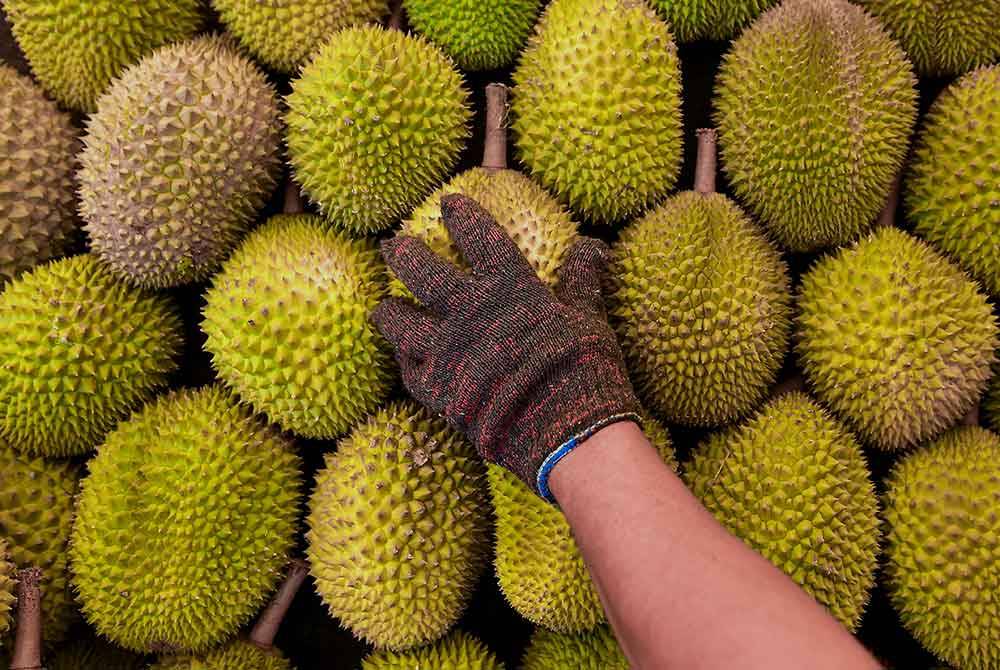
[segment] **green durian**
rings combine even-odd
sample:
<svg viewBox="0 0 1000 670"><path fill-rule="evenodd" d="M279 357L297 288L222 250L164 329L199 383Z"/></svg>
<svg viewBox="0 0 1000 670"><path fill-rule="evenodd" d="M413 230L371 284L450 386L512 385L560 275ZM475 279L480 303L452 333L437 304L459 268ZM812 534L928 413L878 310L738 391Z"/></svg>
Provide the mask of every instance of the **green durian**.
<svg viewBox="0 0 1000 670"><path fill-rule="evenodd" d="M46 642L59 642L64 638L76 615L69 583L67 549L74 518L74 509L79 480L79 468L72 464L22 455L0 443L0 538L6 539L9 558L18 568L37 567L43 571L41 588L44 604L42 611L43 636ZM6 640L0 643L0 647L12 647L13 629Z"/></svg>
<svg viewBox="0 0 1000 670"><path fill-rule="evenodd" d="M168 656L162 658L152 666L148 670L294 670L291 662L277 649L264 650L248 641L242 640L235 640L202 656Z"/></svg>
<svg viewBox="0 0 1000 670"><path fill-rule="evenodd" d="M591 631L575 634L556 633L537 627L532 635L521 665L521 670L629 670L629 664L611 630L606 626L601 626Z"/></svg>
<svg viewBox="0 0 1000 670"><path fill-rule="evenodd" d="M378 21L389 13L389 0L266 0L211 0L213 7L219 12L222 22L259 61L268 67L283 73L293 73L306 63L333 34L344 28Z"/></svg>
<svg viewBox="0 0 1000 670"><path fill-rule="evenodd" d="M0 287L26 270L61 254L71 240L76 228L73 170L77 145L76 132L68 115L60 111L29 78L21 75L11 67L0 64L0 87L5 93L0 100Z"/></svg>
<svg viewBox="0 0 1000 670"><path fill-rule="evenodd" d="M1000 296L1000 65L978 69L968 74L945 90L932 107L924 122L905 183L905 207L916 232L947 253L984 284L993 295ZM1000 17L1000 5L994 16Z"/></svg>
<svg viewBox="0 0 1000 670"><path fill-rule="evenodd" d="M997 324L986 298L963 272L923 242L895 228L881 228L860 241L818 261L802 279L799 306L797 351L805 376L819 399L844 419L867 443L885 450L903 449L931 439L959 421L978 401L988 381L997 343Z"/></svg>
<svg viewBox="0 0 1000 670"><path fill-rule="evenodd" d="M785 0L746 29L726 54L718 76L714 102L724 170L735 193L754 215L782 245L795 252L809 252L848 242L872 226L885 205L894 180L905 158L909 136L917 115L916 79L904 53L874 18L846 0Z"/></svg>
<svg viewBox="0 0 1000 670"><path fill-rule="evenodd" d="M775 4L778 0L652 0L652 4L669 23L678 41L682 43L705 39L716 40L730 39L765 10Z"/></svg>
<svg viewBox="0 0 1000 670"><path fill-rule="evenodd" d="M724 526L790 576L849 629L857 628L874 584L880 536L877 499L862 450L852 435L805 394L793 392L775 398L747 423L710 436L698 448L684 470L684 478L690 489Z"/></svg>
<svg viewBox="0 0 1000 670"><path fill-rule="evenodd" d="M160 46L188 38L200 29L202 22L200 0L143 0L139 2L122 2L118 0L2 0L14 36L31 66L33 72L45 90L67 107L85 112L93 112L99 97L125 69Z"/></svg>
<svg viewBox="0 0 1000 670"><path fill-rule="evenodd" d="M244 234L276 184L280 168L281 126L276 93L261 71L223 39L209 36L162 48L126 71L99 100L97 112L89 117L79 173L81 210L94 252L118 274L140 286L160 288L204 280L214 272Z"/></svg>
<svg viewBox="0 0 1000 670"><path fill-rule="evenodd" d="M0 438L21 451L53 457L77 455L92 450L118 421L162 388L176 369L182 343L181 323L167 297L148 293L120 282L92 255L81 255L40 266L19 277L0 294Z"/></svg>
<svg viewBox="0 0 1000 670"><path fill-rule="evenodd" d="M326 228L323 220L315 215L278 215L252 233L226 262L207 293L202 328L207 335L206 348L221 379L260 412L285 429L310 438L333 438L343 433L382 403L390 388L392 377L388 349L368 318L385 293L386 270L372 241L356 241Z"/></svg>
<svg viewBox="0 0 1000 670"><path fill-rule="evenodd" d="M469 134L469 96L453 63L425 39L374 26L349 28L336 33L292 84L293 92L287 97L288 153L297 180L326 217L338 227L356 234L382 230L414 208L451 170Z"/></svg>
<svg viewBox="0 0 1000 670"><path fill-rule="evenodd" d="M504 666L484 644L474 637L463 632L455 632L434 644L404 652L378 651L368 656L362 663L362 670L411 670L415 668L439 670L504 670Z"/></svg>
<svg viewBox="0 0 1000 670"><path fill-rule="evenodd" d="M356 635L378 647L400 650L431 642L445 634L463 613L488 557L490 524L482 463L469 444L439 419L410 402L400 402L374 414L340 442L337 451L326 456L325 468L318 473L309 511L308 554L317 590L333 616Z"/></svg>
<svg viewBox="0 0 1000 670"><path fill-rule="evenodd" d="M148 664L143 657L115 646L95 636L76 638L47 656L45 662L45 670L147 670Z"/></svg>
<svg viewBox="0 0 1000 670"><path fill-rule="evenodd" d="M403 4L411 25L452 57L461 69L473 71L503 68L512 63L522 48L534 24L541 6L541 0L404 0Z"/></svg>
<svg viewBox="0 0 1000 670"><path fill-rule="evenodd" d="M2 647L5 639L14 628L13 610L16 603L17 568L11 559L4 539L0 538L0 647Z"/></svg>
<svg viewBox="0 0 1000 670"><path fill-rule="evenodd" d="M883 23L906 51L919 74L927 76L952 76L959 75L976 67L996 61L1000 56L1000 0L855 0Z"/></svg>
<svg viewBox="0 0 1000 670"><path fill-rule="evenodd" d="M560 632L580 632L592 629L606 620L602 605L568 523L559 508L545 501L513 474L492 463L488 468L488 479L496 521L496 541L495 570L500 587L511 606L526 619L540 626ZM677 464L667 430L654 419L647 417L644 421L644 431L667 464L676 471Z"/></svg>
<svg viewBox="0 0 1000 670"><path fill-rule="evenodd" d="M955 429L930 445L917 450L898 461L888 477L885 498L887 531L886 564L887 584L891 600L906 628L930 651L947 663L961 669L995 670L1000 664L1000 581L1000 436L981 428L966 426Z"/></svg>
<svg viewBox="0 0 1000 670"><path fill-rule="evenodd" d="M531 174L579 214L597 222L610 223L626 219L657 203L675 185L682 157L681 84L679 62L670 29L644 0L555 0L548 5L514 72L513 125L518 153Z"/></svg>
<svg viewBox="0 0 1000 670"><path fill-rule="evenodd" d="M147 405L111 433L91 462L80 493L70 549L74 585L85 617L101 635L125 648L139 652L204 651L222 642L253 616L275 586L295 541L301 484L300 461L289 442L238 405L220 388L178 391Z"/></svg>

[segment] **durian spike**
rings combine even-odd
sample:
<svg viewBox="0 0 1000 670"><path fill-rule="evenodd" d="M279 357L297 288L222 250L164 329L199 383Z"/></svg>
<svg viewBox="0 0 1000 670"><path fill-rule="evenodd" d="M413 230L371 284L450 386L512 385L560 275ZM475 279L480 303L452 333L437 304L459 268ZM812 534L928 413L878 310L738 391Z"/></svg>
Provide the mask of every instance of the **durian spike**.
<svg viewBox="0 0 1000 670"><path fill-rule="evenodd" d="M289 175L286 183L284 195L283 209L283 213L288 214L301 214L305 209L300 187Z"/></svg>
<svg viewBox="0 0 1000 670"><path fill-rule="evenodd" d="M504 84L492 83L486 87L486 125L485 146L482 167L488 170L502 170L507 168L507 129L508 107L508 89Z"/></svg>
<svg viewBox="0 0 1000 670"><path fill-rule="evenodd" d="M801 374L796 372L790 376L783 379L775 386L771 394L772 399L788 393L797 392L805 392L806 388L805 381Z"/></svg>
<svg viewBox="0 0 1000 670"><path fill-rule="evenodd" d="M696 131L698 141L694 185L694 190L699 193L706 194L716 193L717 152L716 148L717 132L711 128L701 128Z"/></svg>
<svg viewBox="0 0 1000 670"><path fill-rule="evenodd" d="M890 227L894 225L896 212L899 203L902 175L902 169L896 175L891 186L887 201L880 214L876 223L876 227Z"/></svg>
<svg viewBox="0 0 1000 670"><path fill-rule="evenodd" d="M304 580L308 571L308 566L305 561L298 559L292 559L289 564L287 575L279 589L267 607L258 619L249 636L249 641L258 647L266 651L271 649L280 626L288 610Z"/></svg>
<svg viewBox="0 0 1000 670"><path fill-rule="evenodd" d="M41 649L42 631L40 583L43 572L37 568L28 568L19 571L17 589L17 629L14 649L10 666L10 670L42 670Z"/></svg>
<svg viewBox="0 0 1000 670"><path fill-rule="evenodd" d="M978 404L975 404L969 411L961 421L961 425L968 426L980 426L980 409Z"/></svg>
<svg viewBox="0 0 1000 670"><path fill-rule="evenodd" d="M390 14L387 21L386 27L391 30L397 30L402 31L404 26L402 0L391 0L390 5Z"/></svg>

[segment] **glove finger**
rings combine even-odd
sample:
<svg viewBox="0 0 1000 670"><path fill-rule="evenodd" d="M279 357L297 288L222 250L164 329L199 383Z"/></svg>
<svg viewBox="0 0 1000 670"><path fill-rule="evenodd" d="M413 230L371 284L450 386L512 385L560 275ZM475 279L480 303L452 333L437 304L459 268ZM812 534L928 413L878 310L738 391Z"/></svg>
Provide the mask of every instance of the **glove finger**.
<svg viewBox="0 0 1000 670"><path fill-rule="evenodd" d="M559 279L555 292L562 303L606 319L602 288L602 281L607 272L607 268L610 257L610 250L604 242L581 235L568 252L559 271Z"/></svg>
<svg viewBox="0 0 1000 670"><path fill-rule="evenodd" d="M463 275L454 265L438 256L421 240L404 235L388 239L381 243L381 251L384 259L394 273L423 305L435 312L444 312L449 299L459 288L463 280Z"/></svg>
<svg viewBox="0 0 1000 670"><path fill-rule="evenodd" d="M493 216L474 200L460 194L449 194L441 198L442 219L454 243L473 271L485 274L500 273L511 274L527 272L534 275L533 271L518 247L507 233L496 221Z"/></svg>
<svg viewBox="0 0 1000 670"><path fill-rule="evenodd" d="M371 320L386 339L392 344L398 355L402 358L401 365L407 359L423 359L427 354L439 324L436 319L404 299L391 297L382 301L372 313Z"/></svg>

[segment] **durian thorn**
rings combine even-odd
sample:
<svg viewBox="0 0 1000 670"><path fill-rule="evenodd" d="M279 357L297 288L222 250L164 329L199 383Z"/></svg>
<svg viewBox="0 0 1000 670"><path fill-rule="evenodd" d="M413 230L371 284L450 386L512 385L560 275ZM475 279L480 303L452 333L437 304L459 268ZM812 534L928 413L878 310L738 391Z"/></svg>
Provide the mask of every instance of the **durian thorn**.
<svg viewBox="0 0 1000 670"><path fill-rule="evenodd" d="M980 421L979 412L979 404L973 406L963 418L960 425L967 426L979 426Z"/></svg>
<svg viewBox="0 0 1000 670"><path fill-rule="evenodd" d="M902 168L897 173L891 186L887 200L876 222L876 227L892 227L895 222L895 217L900 197L900 193L902 177Z"/></svg>
<svg viewBox="0 0 1000 670"><path fill-rule="evenodd" d="M33 567L18 571L17 598L17 629L14 650L10 666L11 670L40 670L42 666L42 632L40 583L42 578L42 570Z"/></svg>
<svg viewBox="0 0 1000 670"><path fill-rule="evenodd" d="M402 0L391 0L390 5L390 13L386 25L388 29L402 31L404 27L404 22Z"/></svg>
<svg viewBox="0 0 1000 670"><path fill-rule="evenodd" d="M308 566L306 562L299 559L292 559L289 563L287 574L278 591L258 619L249 636L249 641L258 647L266 651L272 648L279 628L289 608L306 577L308 570Z"/></svg>
<svg viewBox="0 0 1000 670"><path fill-rule="evenodd" d="M717 152L716 148L717 134L715 130L710 128L701 128L696 131L698 140L697 145L697 154L694 184L694 190L699 193L706 194L716 193Z"/></svg>
<svg viewBox="0 0 1000 670"><path fill-rule="evenodd" d="M796 373L780 381L774 388L770 397L775 398L788 393L797 392L806 392L806 387L804 379L799 373Z"/></svg>
<svg viewBox="0 0 1000 670"><path fill-rule="evenodd" d="M502 170L507 168L507 126L508 104L508 89L504 84L492 83L486 86L486 123L485 144L482 167L488 170Z"/></svg>
<svg viewBox="0 0 1000 670"><path fill-rule="evenodd" d="M302 214L305 210L304 203L299 185L289 176L285 187L283 209L284 214Z"/></svg>

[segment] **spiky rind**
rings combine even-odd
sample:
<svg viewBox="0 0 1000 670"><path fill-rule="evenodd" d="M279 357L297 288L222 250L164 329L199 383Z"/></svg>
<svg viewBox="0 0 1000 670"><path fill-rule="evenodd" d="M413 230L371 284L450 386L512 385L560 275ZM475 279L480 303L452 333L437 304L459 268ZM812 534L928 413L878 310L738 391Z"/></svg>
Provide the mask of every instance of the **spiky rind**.
<svg viewBox="0 0 1000 670"><path fill-rule="evenodd" d="M0 99L0 288L23 271L61 254L71 239L76 226L73 172L77 143L76 134L69 117L58 109L29 78L21 75L11 67L0 64L0 89L5 93Z"/></svg>
<svg viewBox="0 0 1000 670"><path fill-rule="evenodd" d="M0 537L0 647L3 646L4 639L13 628L13 609L16 603L17 568L11 559L7 549L7 542Z"/></svg>
<svg viewBox="0 0 1000 670"><path fill-rule="evenodd" d="M909 220L914 224L916 232L950 255L985 285L993 295L1000 296L1000 159L1000 65L977 69L946 89L931 108L919 137L905 185L904 200Z"/></svg>
<svg viewBox="0 0 1000 670"><path fill-rule="evenodd" d="M669 23L678 41L684 43L703 39L716 40L730 39L762 12L776 3L778 0L652 0L652 4Z"/></svg>
<svg viewBox="0 0 1000 670"><path fill-rule="evenodd" d="M880 20L904 48L920 74L924 76L954 76L997 60L1000 56L1000 0L856 0Z"/></svg>
<svg viewBox="0 0 1000 670"><path fill-rule="evenodd" d="M379 647L400 650L434 641L446 633L464 610L487 559L489 522L482 463L469 444L442 421L410 402L395 403L371 417L340 442L337 452L326 456L326 467L318 473L309 511L308 553L318 592L334 616L353 633Z"/></svg>
<svg viewBox="0 0 1000 670"><path fill-rule="evenodd" d="M903 162L917 111L916 80L904 53L873 17L845 0L789 0L766 12L741 35L724 58L717 84L715 103L723 168L736 194L781 244L796 252L808 252L850 241L872 225L885 204L894 179Z"/></svg>
<svg viewBox="0 0 1000 670"><path fill-rule="evenodd" d="M885 519L887 523L886 569L890 598L904 624L926 648L955 668L1000 669L1000 602L996 597L1000 585L1000 436L977 427L959 427L929 446L915 451L897 462L887 480Z"/></svg>
<svg viewBox="0 0 1000 670"><path fill-rule="evenodd" d="M887 450L906 448L935 437L965 415L978 401L987 384L997 344L997 324L986 298L964 273L927 244L895 228L884 228L816 263L802 279L797 350L805 377L821 400L847 421L868 444Z"/></svg>
<svg viewBox="0 0 1000 670"><path fill-rule="evenodd" d="M334 33L345 28L378 21L390 12L388 0L246 0L211 0L213 6L219 13L224 24L257 59L265 65L282 73L292 73L309 60Z"/></svg>
<svg viewBox="0 0 1000 670"><path fill-rule="evenodd" d="M629 664L611 630L606 626L601 626L596 629L578 634L561 634L538 628L533 633L522 661L521 670L565 670L571 668L577 670L629 670Z"/></svg>
<svg viewBox="0 0 1000 670"><path fill-rule="evenodd" d="M96 637L83 637L75 640L46 655L45 666L46 670L145 670L149 667L144 657L122 649Z"/></svg>
<svg viewBox="0 0 1000 670"><path fill-rule="evenodd" d="M288 152L297 180L325 215L336 226L357 234L382 230L411 210L445 177L455 163L469 133L470 109L461 76L447 57L424 39L375 26L349 28L335 34L293 83L293 91L288 97Z"/></svg>
<svg viewBox="0 0 1000 670"><path fill-rule="evenodd" d="M121 2L117 0L3 0L3 6L12 25L12 32L30 64L33 72L45 89L65 106L85 112L93 112L99 97L122 71L158 47L193 36L201 26L202 18L199 0L144 0L140 2Z"/></svg>
<svg viewBox="0 0 1000 670"><path fill-rule="evenodd" d="M75 585L84 615L101 635L128 649L143 652L175 650L202 651L226 639L253 616L278 581L295 538L301 482L300 461L289 442L245 411L217 386L194 391L184 389L149 404L112 432L89 464L90 475L83 481L70 549Z"/></svg>
<svg viewBox="0 0 1000 670"><path fill-rule="evenodd" d="M860 447L851 434L806 395L794 391L772 400L756 417L739 427L712 435L700 446L684 470L684 478L691 490L728 529L790 576L848 628L857 628L874 583L880 534L877 497Z"/></svg>
<svg viewBox="0 0 1000 670"><path fill-rule="evenodd" d="M411 670L415 668L425 668L437 670L504 670L504 666L484 644L474 637L463 632L456 632L434 644L404 652L379 651L370 655L362 662L362 670Z"/></svg>
<svg viewBox="0 0 1000 670"><path fill-rule="evenodd" d="M202 656L164 656L148 670L294 670L290 662L278 649L263 650L255 645L243 640L236 640Z"/></svg>
<svg viewBox="0 0 1000 670"><path fill-rule="evenodd" d="M280 166L281 125L276 94L261 71L223 39L209 36L162 48L125 72L99 101L98 111L89 118L79 174L81 211L93 250L118 274L141 286L160 288L203 280L214 272L252 222L276 184Z"/></svg>
<svg viewBox="0 0 1000 670"><path fill-rule="evenodd" d="M181 324L168 298L128 286L115 278L93 255L82 255L39 266L9 284L0 297L0 437L21 451L55 457L83 454L96 446L118 421L162 388L176 369L181 343Z"/></svg>
<svg viewBox="0 0 1000 670"><path fill-rule="evenodd" d="M502 68L512 63L524 44L534 24L541 4L541 0L404 0L403 4L411 25L450 55L462 69L472 71Z"/></svg>
<svg viewBox="0 0 1000 670"><path fill-rule="evenodd" d="M678 175L682 153L679 62L670 29L644 0L554 0L546 9L514 73L513 126L518 152L532 175L566 202L574 211L597 222L610 223L629 218L657 202L673 187Z"/></svg>
<svg viewBox="0 0 1000 670"><path fill-rule="evenodd" d="M67 548L73 523L75 498L78 489L79 469L68 463L31 457L20 454L0 443L0 537L6 539L9 558L18 567L39 567L43 574L41 590L44 604L42 623L43 637L46 642L62 641L75 617L75 609L69 585ZM13 642L12 629L7 642Z"/></svg>
<svg viewBox="0 0 1000 670"><path fill-rule="evenodd" d="M985 421L994 432L1000 433L1000 371L994 365L993 375L981 404L981 408Z"/></svg>
<svg viewBox="0 0 1000 670"><path fill-rule="evenodd" d="M614 249L614 291L610 299L611 312L638 392L650 406L669 421L696 426L720 425L736 420L760 404L772 384L787 351L791 326L791 294L787 268L776 249L733 202L721 194L704 194L688 191L668 199L664 204L624 230Z"/></svg>
<svg viewBox="0 0 1000 670"><path fill-rule="evenodd" d="M386 270L372 241L356 241L324 227L322 218L311 215L278 215L250 235L224 265L207 294L202 327L207 336L206 347L221 378L256 409L283 428L309 438L333 438L345 432L384 400L392 380L390 357L383 340L367 318L384 295Z"/></svg>

